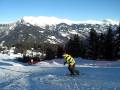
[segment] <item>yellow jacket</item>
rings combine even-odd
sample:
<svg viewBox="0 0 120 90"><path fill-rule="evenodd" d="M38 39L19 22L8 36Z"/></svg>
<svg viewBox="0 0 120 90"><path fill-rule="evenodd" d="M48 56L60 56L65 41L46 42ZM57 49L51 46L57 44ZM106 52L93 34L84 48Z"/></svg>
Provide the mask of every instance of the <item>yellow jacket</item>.
<svg viewBox="0 0 120 90"><path fill-rule="evenodd" d="M64 60L68 63L66 64L73 65L75 64L75 60L74 59L71 55L67 54L62 55L64 56Z"/></svg>

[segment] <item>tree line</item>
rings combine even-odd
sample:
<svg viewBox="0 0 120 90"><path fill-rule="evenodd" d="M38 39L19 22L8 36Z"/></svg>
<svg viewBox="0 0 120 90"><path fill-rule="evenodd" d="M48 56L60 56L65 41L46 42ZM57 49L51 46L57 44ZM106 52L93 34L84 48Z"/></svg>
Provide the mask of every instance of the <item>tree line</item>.
<svg viewBox="0 0 120 90"><path fill-rule="evenodd" d="M114 27L109 26L105 32L103 33L97 33L97 31L96 30L92 28L89 33L88 38L84 39L81 39L79 35L74 35L63 45L57 45L56 47L57 49L55 50L51 48L48 49L50 50L47 50L46 56L49 56L46 58L53 57L51 58L59 57L57 58L62 58L63 53L67 53L72 55L74 57L81 57L86 59L99 60L115 60L120 59L120 24L115 31L113 28Z"/></svg>
<svg viewBox="0 0 120 90"><path fill-rule="evenodd" d="M106 32L102 33L97 33L95 29L92 28L89 33L89 37L85 40L87 41L83 41L79 39L81 38L77 35L74 36L72 40L71 38L66 45L66 49L65 47L67 53L70 53L72 56L77 57L81 57L89 59L100 60L116 60L120 58L120 24L116 30L114 30L110 25Z"/></svg>

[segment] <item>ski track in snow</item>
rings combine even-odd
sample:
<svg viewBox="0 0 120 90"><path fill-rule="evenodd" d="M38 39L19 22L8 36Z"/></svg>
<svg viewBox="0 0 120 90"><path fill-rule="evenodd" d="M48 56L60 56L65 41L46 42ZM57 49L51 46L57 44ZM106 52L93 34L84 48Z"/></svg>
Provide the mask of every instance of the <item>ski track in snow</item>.
<svg viewBox="0 0 120 90"><path fill-rule="evenodd" d="M21 67L18 69L23 70L27 71L25 72L31 71L31 73L27 73L15 72L13 70L13 72L6 70L4 70L4 68L2 73L6 73L4 77L4 78L8 78L6 80L2 80L2 83L0 80L0 90L119 90L120 88L120 80L118 79L120 75L120 73L118 73L116 72L119 71L119 67L118 69L112 68L114 69L100 68L93 68L85 67L87 68L82 67L78 67L79 71L81 72L80 75L81 76L68 76L65 74L69 73L66 67L60 67L48 68L44 68L37 66L29 66L27 67ZM110 72L113 72L118 74L112 75L114 74ZM8 67L12 69L15 67L13 66L14 67ZM1 68L0 70L1 72ZM13 74L13 78L12 76ZM9 75L6 75L7 74Z"/></svg>

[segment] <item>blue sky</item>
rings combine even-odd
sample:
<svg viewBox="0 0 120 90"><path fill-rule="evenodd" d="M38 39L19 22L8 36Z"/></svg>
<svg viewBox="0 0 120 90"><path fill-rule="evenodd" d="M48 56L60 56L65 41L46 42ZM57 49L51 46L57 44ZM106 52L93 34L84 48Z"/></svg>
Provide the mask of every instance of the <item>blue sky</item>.
<svg viewBox="0 0 120 90"><path fill-rule="evenodd" d="M97 20L110 19L120 20L120 0L0 0L0 23L4 23L12 21L15 21L23 17L24 16L54 16L60 18L64 18L72 20L88 20L93 19Z"/></svg>

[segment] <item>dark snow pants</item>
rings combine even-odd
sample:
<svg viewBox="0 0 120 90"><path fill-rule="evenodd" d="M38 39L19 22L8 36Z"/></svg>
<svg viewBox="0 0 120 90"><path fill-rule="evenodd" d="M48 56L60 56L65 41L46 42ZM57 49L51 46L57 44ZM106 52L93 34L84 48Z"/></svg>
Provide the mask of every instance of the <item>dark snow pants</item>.
<svg viewBox="0 0 120 90"><path fill-rule="evenodd" d="M69 72L70 70L71 75L79 75L79 71L75 69L75 64L71 65L69 65L68 68Z"/></svg>

